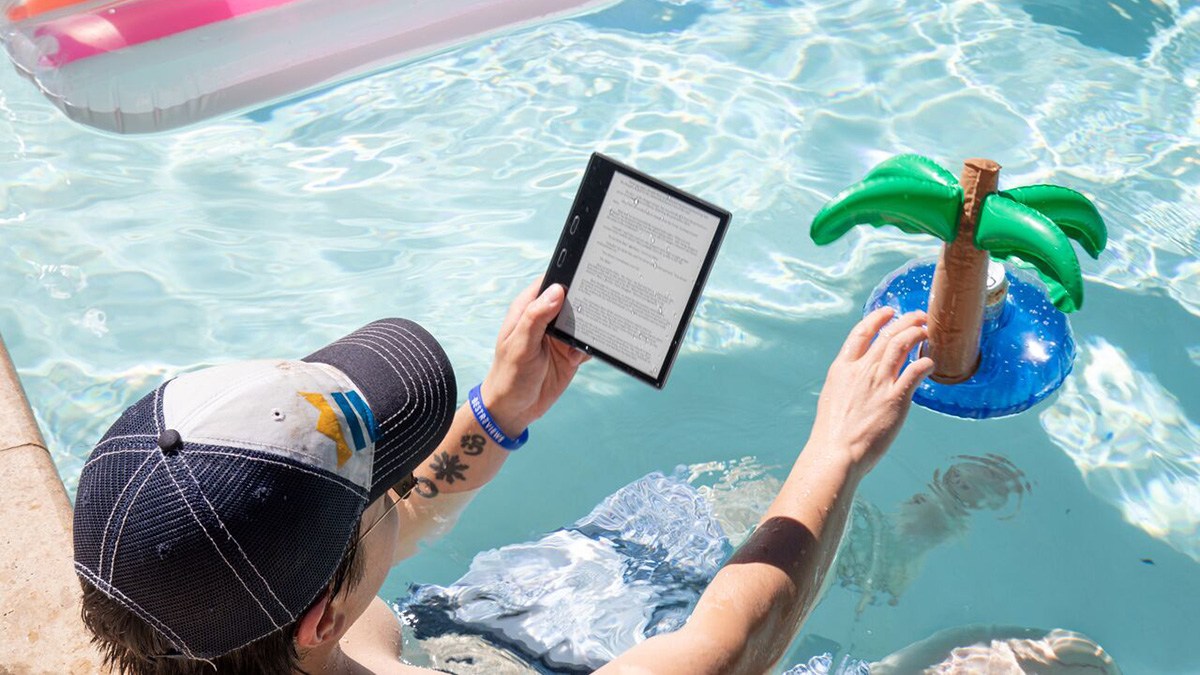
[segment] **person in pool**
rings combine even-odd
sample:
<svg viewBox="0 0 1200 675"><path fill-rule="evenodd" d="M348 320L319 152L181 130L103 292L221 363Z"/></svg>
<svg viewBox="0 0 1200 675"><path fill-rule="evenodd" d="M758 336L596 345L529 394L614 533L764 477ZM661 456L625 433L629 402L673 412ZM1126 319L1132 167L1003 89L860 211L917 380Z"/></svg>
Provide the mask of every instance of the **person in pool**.
<svg viewBox="0 0 1200 675"><path fill-rule="evenodd" d="M81 473L75 507L75 566L83 588L83 620L109 667L116 672L144 674L229 673L385 673L430 672L401 664L398 620L377 594L392 564L415 552L419 542L448 530L472 495L495 475L511 451L527 439L527 428L557 401L587 356L545 334L564 302L564 288L555 284L539 295L536 281L513 302L499 332L493 365L456 412L457 389L447 356L430 334L413 322L393 318L374 322L300 360L268 360L225 364L185 374L164 383L126 410L98 443ZM717 573L682 629L647 639L605 665L602 673L763 673L778 661L816 603L838 546L857 486L889 447L906 417L914 390L933 368L927 357L905 366L906 355L927 336L922 312L895 318L889 308L871 313L853 328L829 368L807 442L759 526Z"/></svg>

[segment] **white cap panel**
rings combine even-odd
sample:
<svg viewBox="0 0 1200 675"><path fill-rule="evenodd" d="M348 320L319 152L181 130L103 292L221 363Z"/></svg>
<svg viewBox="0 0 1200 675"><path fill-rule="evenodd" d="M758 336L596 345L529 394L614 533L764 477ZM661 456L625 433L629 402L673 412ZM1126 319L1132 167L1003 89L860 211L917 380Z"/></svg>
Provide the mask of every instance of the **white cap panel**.
<svg viewBox="0 0 1200 675"><path fill-rule="evenodd" d="M287 360L262 360L216 366L180 376L166 386L163 396L163 411L166 428L176 429L185 443L199 443L250 449L283 456L324 469L369 489L371 482L374 448L370 425L347 401L359 395L353 383L337 369L327 365Z"/></svg>

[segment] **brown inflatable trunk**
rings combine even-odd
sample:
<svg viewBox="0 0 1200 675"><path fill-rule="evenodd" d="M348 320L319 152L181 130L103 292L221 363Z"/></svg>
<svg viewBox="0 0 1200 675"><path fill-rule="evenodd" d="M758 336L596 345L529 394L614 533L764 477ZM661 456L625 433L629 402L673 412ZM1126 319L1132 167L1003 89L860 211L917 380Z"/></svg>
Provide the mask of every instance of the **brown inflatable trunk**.
<svg viewBox="0 0 1200 675"><path fill-rule="evenodd" d="M1000 165L988 159L970 159L965 162L961 182L964 197L955 239L943 247L934 275L929 304L928 339L924 354L934 360L935 368L931 377L938 382L948 384L963 382L973 375L979 365L979 349L987 281L988 253L975 247L974 243L976 230L984 198L997 190Z"/></svg>

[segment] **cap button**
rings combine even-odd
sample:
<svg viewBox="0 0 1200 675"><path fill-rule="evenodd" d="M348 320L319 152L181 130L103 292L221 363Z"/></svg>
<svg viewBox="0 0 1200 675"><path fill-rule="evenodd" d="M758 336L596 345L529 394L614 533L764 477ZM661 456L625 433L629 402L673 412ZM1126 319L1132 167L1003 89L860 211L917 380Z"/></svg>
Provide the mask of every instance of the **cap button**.
<svg viewBox="0 0 1200 675"><path fill-rule="evenodd" d="M167 429L160 434L157 442L159 447L163 454L168 455L172 455L177 454L182 447L182 439L178 431L171 429Z"/></svg>

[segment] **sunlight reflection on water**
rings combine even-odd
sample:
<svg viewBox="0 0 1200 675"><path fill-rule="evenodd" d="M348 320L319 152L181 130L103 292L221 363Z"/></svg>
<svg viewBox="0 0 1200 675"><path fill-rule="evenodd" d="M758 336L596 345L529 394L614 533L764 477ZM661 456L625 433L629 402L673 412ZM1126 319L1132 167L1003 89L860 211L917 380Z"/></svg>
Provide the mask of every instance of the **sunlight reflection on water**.
<svg viewBox="0 0 1200 675"><path fill-rule="evenodd" d="M1160 385L1154 376L1137 370L1122 350L1101 338L1094 338L1081 349L1080 366L1068 380L1053 406L1041 414L1042 423L1052 440L1072 458L1090 490L1120 510L1127 521L1200 562L1200 427L1185 415L1176 397Z"/></svg>

